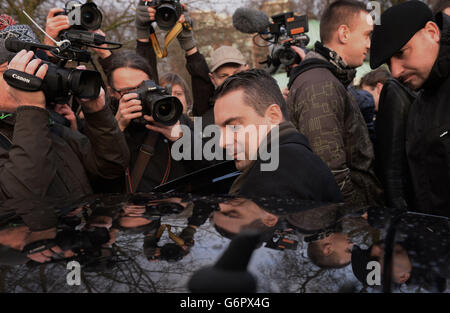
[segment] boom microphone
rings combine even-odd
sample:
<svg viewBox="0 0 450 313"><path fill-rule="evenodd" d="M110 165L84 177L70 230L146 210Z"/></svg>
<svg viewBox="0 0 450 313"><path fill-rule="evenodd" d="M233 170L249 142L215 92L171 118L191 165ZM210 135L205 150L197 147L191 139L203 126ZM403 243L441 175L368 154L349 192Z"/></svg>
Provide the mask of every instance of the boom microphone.
<svg viewBox="0 0 450 313"><path fill-rule="evenodd" d="M37 49L48 49L49 46L38 43L21 41L15 38L8 38L5 42L5 47L8 51L17 53L21 51L22 50L31 50L35 51Z"/></svg>
<svg viewBox="0 0 450 313"><path fill-rule="evenodd" d="M263 12L255 9L247 8L237 8L232 17L233 26L239 31L243 33L251 34L256 33L264 33L271 23L268 16Z"/></svg>

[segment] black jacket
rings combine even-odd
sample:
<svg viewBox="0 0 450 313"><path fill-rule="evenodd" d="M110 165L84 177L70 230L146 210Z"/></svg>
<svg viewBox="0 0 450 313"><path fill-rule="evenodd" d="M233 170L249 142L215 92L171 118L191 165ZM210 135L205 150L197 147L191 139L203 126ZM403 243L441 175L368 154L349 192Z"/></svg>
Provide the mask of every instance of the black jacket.
<svg viewBox="0 0 450 313"><path fill-rule="evenodd" d="M414 209L419 211L448 216L450 215L450 41L447 34L450 29L450 24L448 20L444 24L442 34L440 51L438 57L422 90L418 97L411 107L408 118L406 141L406 148L409 167L415 196Z"/></svg>
<svg viewBox="0 0 450 313"><path fill-rule="evenodd" d="M7 117L0 120L0 132L2 137L12 142L10 147L0 146L0 200L15 199L38 199L50 197L55 198L82 197L92 193L91 183L95 178L114 179L123 175L129 160L129 155L124 137L110 111L106 105L101 111L94 113L85 113L86 124L85 135L66 127L51 121L47 110L35 107L27 107L23 106L18 108L16 114L2 115ZM29 219L37 224L27 225L34 230L50 228L55 222L55 216L45 216L35 207L37 215ZM26 207L21 207L19 211L15 211L17 215L28 215L33 210L31 204ZM0 216L11 213L2 211Z"/></svg>
<svg viewBox="0 0 450 313"><path fill-rule="evenodd" d="M375 157L376 173L382 184L385 191L386 206L402 209L406 208L412 197L411 193L411 189L405 144L407 119L411 104L415 99L415 94L395 79L389 79L384 85L380 95L379 110L377 115L376 132Z"/></svg>
<svg viewBox="0 0 450 313"><path fill-rule="evenodd" d="M306 137L299 133L291 123L285 122L279 126L279 167L274 171L261 171L261 165L263 162L259 158L246 170L238 177L231 188L230 193L240 195L254 199L268 197L275 197L283 199L290 199L313 200L327 202L342 202L343 198L338 186L331 172L324 162L316 155L311 151ZM270 145L270 133L268 143Z"/></svg>

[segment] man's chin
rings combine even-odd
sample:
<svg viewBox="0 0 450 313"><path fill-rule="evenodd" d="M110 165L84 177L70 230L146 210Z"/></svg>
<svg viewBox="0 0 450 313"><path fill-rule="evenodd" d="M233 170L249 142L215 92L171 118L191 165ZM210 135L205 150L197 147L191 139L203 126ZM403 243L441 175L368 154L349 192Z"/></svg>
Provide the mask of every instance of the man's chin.
<svg viewBox="0 0 450 313"><path fill-rule="evenodd" d="M235 164L236 168L240 171L244 171L245 170L249 167L250 163L249 161L245 160L235 160Z"/></svg>

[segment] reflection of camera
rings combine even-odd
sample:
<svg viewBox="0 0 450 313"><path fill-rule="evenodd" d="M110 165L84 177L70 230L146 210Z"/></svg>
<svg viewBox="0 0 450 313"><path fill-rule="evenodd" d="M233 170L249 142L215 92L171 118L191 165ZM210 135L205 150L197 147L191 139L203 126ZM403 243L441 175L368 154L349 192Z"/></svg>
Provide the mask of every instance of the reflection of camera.
<svg viewBox="0 0 450 313"><path fill-rule="evenodd" d="M175 262L181 260L186 254L186 252L182 247L175 243L166 243L162 248L161 246L159 259L164 260L170 262Z"/></svg>
<svg viewBox="0 0 450 313"><path fill-rule="evenodd" d="M98 30L101 26L103 16L101 12L98 8L95 3L90 2L83 4L77 1L71 1L66 4L64 11L59 13L55 14L55 16L60 15L65 15L69 16L70 23L74 29L91 30Z"/></svg>
<svg viewBox="0 0 450 313"><path fill-rule="evenodd" d="M297 46L304 49L309 43L310 39L306 34L309 28L307 15L299 16L294 15L293 12L289 12L271 16L274 23L269 26L269 32L273 35L276 42L271 54L268 59L268 65L271 66L277 67L281 65L288 66L295 64L299 64L301 60L297 53L290 48L292 46Z"/></svg>
<svg viewBox="0 0 450 313"><path fill-rule="evenodd" d="M64 251L71 250L76 253L84 252L85 253L98 251L102 245L106 243L110 240L110 236L108 230L105 228L94 228L91 230L84 231L68 230L59 231L55 239L56 244Z"/></svg>
<svg viewBox="0 0 450 313"><path fill-rule="evenodd" d="M183 8L180 3L180 0L154 0L150 3L147 1L141 1L141 4L150 5L156 9L155 20L159 27L163 30L169 30L174 27L178 20L182 14Z"/></svg>
<svg viewBox="0 0 450 313"><path fill-rule="evenodd" d="M138 99L142 101L143 115L148 115L153 117L156 122L166 125L173 125L178 121L181 116L184 108L178 98L169 95L168 91L151 80L148 80L143 82L142 86L136 92L138 95ZM143 118L132 120L140 125L142 122L145 126L146 122Z"/></svg>

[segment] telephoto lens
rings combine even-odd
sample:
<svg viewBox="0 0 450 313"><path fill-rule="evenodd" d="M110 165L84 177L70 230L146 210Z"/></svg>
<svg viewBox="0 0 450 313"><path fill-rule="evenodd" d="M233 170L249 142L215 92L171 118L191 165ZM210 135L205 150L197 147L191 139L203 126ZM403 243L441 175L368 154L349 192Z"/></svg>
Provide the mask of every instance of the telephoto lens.
<svg viewBox="0 0 450 313"><path fill-rule="evenodd" d="M167 31L173 28L182 14L183 10L179 0L154 0L150 5L154 7L156 10L155 16L155 20L160 29Z"/></svg>
<svg viewBox="0 0 450 313"><path fill-rule="evenodd" d="M65 103L72 95L79 98L86 99L95 99L99 96L102 83L102 79L99 72L88 70L82 70L71 68L66 68L60 67L52 63L45 62L48 66L48 70L46 75L44 78L43 90L46 96L47 102Z"/></svg>
<svg viewBox="0 0 450 313"><path fill-rule="evenodd" d="M143 82L141 87L135 92L138 94L138 99L142 101L143 113L144 115L148 115L153 117L155 121L161 124L169 126L176 124L183 112L183 107L179 99L170 95L165 88L161 87L151 80Z"/></svg>

